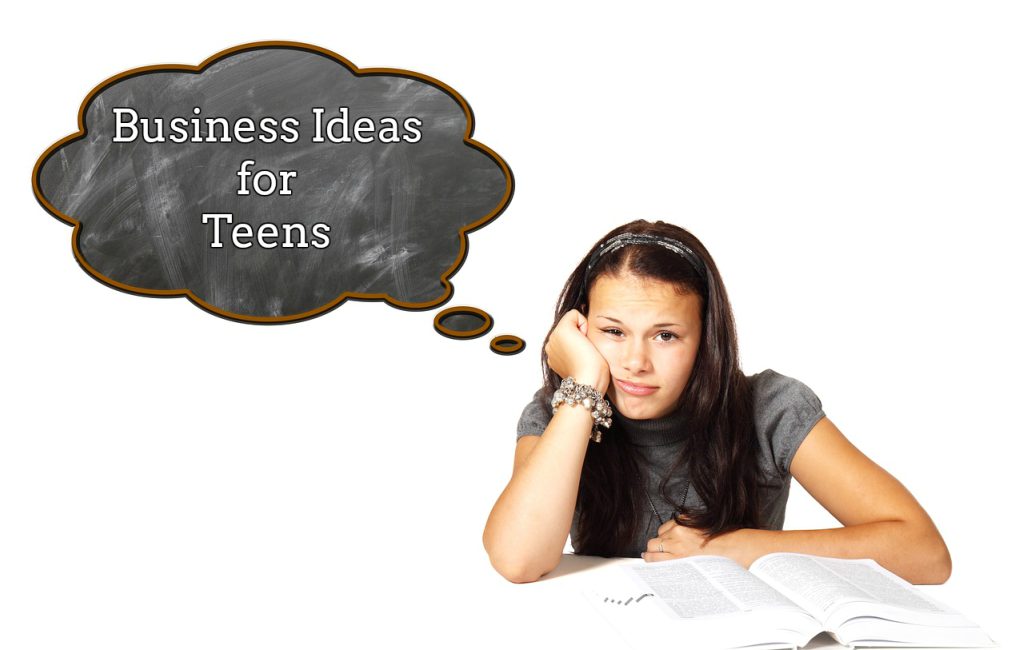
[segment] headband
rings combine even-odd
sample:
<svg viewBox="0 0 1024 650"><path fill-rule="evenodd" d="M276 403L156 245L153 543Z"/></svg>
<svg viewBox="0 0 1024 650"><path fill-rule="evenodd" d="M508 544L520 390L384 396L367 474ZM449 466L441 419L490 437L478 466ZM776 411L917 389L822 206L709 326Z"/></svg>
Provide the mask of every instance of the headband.
<svg viewBox="0 0 1024 650"><path fill-rule="evenodd" d="M591 256L587 265L580 291L579 301L582 302L590 276L592 270L600 258L606 254L631 244L640 244L659 245L683 257L694 269L706 286L708 282L707 269L702 259L689 247L678 240L663 236L639 233L624 233L609 239L600 245Z"/></svg>

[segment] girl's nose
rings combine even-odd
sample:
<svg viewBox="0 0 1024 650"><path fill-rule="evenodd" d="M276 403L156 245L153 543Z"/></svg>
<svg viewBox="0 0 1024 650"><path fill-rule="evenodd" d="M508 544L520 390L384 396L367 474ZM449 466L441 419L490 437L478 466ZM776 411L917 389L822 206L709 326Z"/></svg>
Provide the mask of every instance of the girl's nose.
<svg viewBox="0 0 1024 650"><path fill-rule="evenodd" d="M623 369L633 374L643 374L651 371L651 362L647 347L647 342L639 338L634 338L626 344L621 362Z"/></svg>

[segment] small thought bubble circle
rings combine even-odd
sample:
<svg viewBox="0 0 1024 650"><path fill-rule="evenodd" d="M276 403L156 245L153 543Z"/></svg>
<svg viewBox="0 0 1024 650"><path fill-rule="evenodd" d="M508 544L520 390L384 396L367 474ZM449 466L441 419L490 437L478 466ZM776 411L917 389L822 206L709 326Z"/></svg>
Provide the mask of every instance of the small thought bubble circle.
<svg viewBox="0 0 1024 650"><path fill-rule="evenodd" d="M501 355L512 355L517 354L523 350L525 346L525 342L520 338L514 335L510 335L506 334L495 337L490 341L490 349L494 352Z"/></svg>
<svg viewBox="0 0 1024 650"><path fill-rule="evenodd" d="M293 322L320 315L349 299L382 301L402 309L428 309L446 303L454 291L450 280L468 255L468 234L498 218L511 200L514 184L510 169L497 153L472 138L475 118L467 102L445 83L418 73L396 69L360 69L338 54L310 44L276 41L243 45L217 53L198 65L157 65L125 71L95 86L79 108L79 131L53 144L39 158L33 171L33 190L44 209L73 227L73 251L81 267L104 284L143 296L184 296L208 312L244 322Z"/></svg>
<svg viewBox="0 0 1024 650"><path fill-rule="evenodd" d="M493 328L493 319L488 313L478 308L465 306L458 306L445 309L437 314L434 319L434 327L436 331L444 336L455 339L472 339L485 335Z"/></svg>

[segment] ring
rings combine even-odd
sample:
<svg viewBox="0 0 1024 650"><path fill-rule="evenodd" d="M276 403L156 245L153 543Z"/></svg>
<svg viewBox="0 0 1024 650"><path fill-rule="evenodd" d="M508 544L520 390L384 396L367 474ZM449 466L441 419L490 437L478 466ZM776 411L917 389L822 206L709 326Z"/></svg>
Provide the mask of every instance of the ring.
<svg viewBox="0 0 1024 650"><path fill-rule="evenodd" d="M659 551L660 553L664 553L664 550L663 543L659 543Z"/></svg>

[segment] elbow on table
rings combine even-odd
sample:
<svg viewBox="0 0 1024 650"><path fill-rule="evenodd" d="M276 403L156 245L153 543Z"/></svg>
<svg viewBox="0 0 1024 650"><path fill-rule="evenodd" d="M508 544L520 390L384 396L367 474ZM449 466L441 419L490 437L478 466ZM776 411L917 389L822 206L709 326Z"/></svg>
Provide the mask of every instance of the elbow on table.
<svg viewBox="0 0 1024 650"><path fill-rule="evenodd" d="M499 574L510 582L519 584L535 582L555 568L558 563L557 559L554 563L539 563L526 558L503 554L488 547L485 542L485 548L492 566Z"/></svg>
<svg viewBox="0 0 1024 650"><path fill-rule="evenodd" d="M510 582L518 584L535 582L555 568L558 563L558 558L553 562L540 562L526 558L502 557L496 554L489 554L490 562L497 572Z"/></svg>
<svg viewBox="0 0 1024 650"><path fill-rule="evenodd" d="M943 584L950 578L952 571L952 559L947 547L941 537L937 542L935 550L931 554L932 560L931 562L929 579L921 584Z"/></svg>
<svg viewBox="0 0 1024 650"><path fill-rule="evenodd" d="M492 565L497 570L499 574L510 582L517 584L522 584L535 582L545 575L548 571L540 571L535 568L526 565L506 564L496 563L492 561Z"/></svg>
<svg viewBox="0 0 1024 650"><path fill-rule="evenodd" d="M936 532L928 541L917 546L915 554L919 559L915 572L909 581L915 584L943 584L950 578L952 570L952 561L948 548L940 535Z"/></svg>
<svg viewBox="0 0 1024 650"><path fill-rule="evenodd" d="M535 582L555 568L561 560L561 553L551 557L539 557L536 553L532 555L520 552L515 544L491 526L489 521L483 533L482 542L492 567L503 577L513 583L526 583Z"/></svg>

